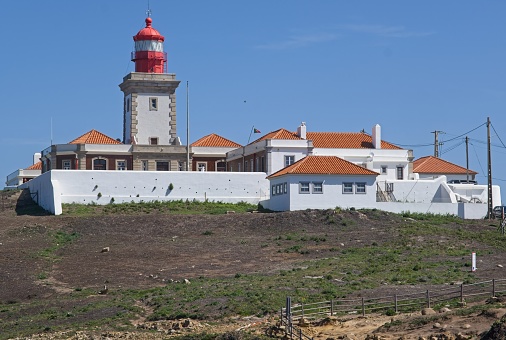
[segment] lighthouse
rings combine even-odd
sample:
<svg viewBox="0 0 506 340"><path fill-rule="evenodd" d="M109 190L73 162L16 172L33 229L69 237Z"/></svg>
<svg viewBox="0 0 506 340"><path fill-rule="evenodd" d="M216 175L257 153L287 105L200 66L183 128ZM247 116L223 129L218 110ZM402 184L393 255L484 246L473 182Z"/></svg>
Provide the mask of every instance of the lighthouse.
<svg viewBox="0 0 506 340"><path fill-rule="evenodd" d="M152 26L153 20L148 16L145 20L145 26L133 38L135 44L134 50L131 54L131 59L135 64L135 72L130 73L124 77L122 82L119 86L124 95L123 124L123 143L127 144L148 145L181 145L176 132L176 96L175 92L180 82L173 73L167 73L167 54L164 50L164 44L165 38Z"/></svg>

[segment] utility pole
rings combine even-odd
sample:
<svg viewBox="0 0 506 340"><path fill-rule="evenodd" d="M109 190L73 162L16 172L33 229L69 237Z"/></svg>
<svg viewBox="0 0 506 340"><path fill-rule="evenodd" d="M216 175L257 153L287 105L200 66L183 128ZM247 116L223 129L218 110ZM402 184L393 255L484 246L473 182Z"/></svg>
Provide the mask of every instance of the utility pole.
<svg viewBox="0 0 506 340"><path fill-rule="evenodd" d="M430 133L434 133L434 157L440 158L439 157L439 148L440 144L438 140L439 133L443 133L443 131L440 131L436 130Z"/></svg>
<svg viewBox="0 0 506 340"><path fill-rule="evenodd" d="M467 135L465 139L466 147L466 178L468 184L469 182L469 164L468 149L468 145L469 139Z"/></svg>
<svg viewBox="0 0 506 340"><path fill-rule="evenodd" d="M488 218L490 219L494 218L493 212L492 191L492 181L491 160L491 148L490 127L490 119L491 118L487 117L487 139L488 161Z"/></svg>

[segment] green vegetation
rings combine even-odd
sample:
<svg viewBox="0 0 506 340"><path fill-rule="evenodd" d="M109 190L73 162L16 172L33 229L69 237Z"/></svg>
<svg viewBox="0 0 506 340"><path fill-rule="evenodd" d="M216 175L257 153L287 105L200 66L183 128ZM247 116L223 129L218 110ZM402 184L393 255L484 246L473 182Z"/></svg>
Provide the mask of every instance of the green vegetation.
<svg viewBox="0 0 506 340"><path fill-rule="evenodd" d="M417 284L438 285L454 282L475 283L476 279L468 267L471 240L490 252L506 250L506 238L499 237L495 228L466 228L470 222L451 216L406 213L388 216L398 227L386 243L379 238L365 243L342 242L340 232L360 228L363 223L352 215L364 214L371 220L385 219L386 213L374 210L353 211L336 209L321 217L327 229L317 233L306 227L263 238L256 243L251 239L243 239L238 235L240 244L290 257L292 261L284 264L275 272L249 274L235 273L222 277L201 277L189 278L190 284L183 281L167 282L165 286L146 289L130 289L115 287L106 295L98 296L96 290L74 286L71 293L61 294L58 299L33 301L28 304L11 301L0 301L0 329L4 330L0 339L29 335L38 332L74 329L135 330L129 321L141 314L151 321L183 318L204 319L218 319L226 317L277 314L285 302L286 296L291 296L294 303L308 303L340 299L365 289L373 289L383 285L413 285ZM178 214L223 214L228 211L243 212L255 210L256 206L244 203L230 204L215 202L173 201L164 202L112 204L103 206L70 204L64 205L64 213L70 215L171 213ZM38 254L52 261L57 259L57 250L78 240L79 234L60 230L49 234L51 238L50 245ZM200 234L203 240L218 238L219 233L204 227ZM216 338L216 335L202 334L183 337L179 339L195 339ZM33 274L39 281L48 278L52 274L46 270ZM400 321L393 321L384 327L395 328ZM390 308L383 312L394 316L394 310Z"/></svg>
<svg viewBox="0 0 506 340"><path fill-rule="evenodd" d="M137 214L142 213L187 214L224 214L228 211L233 211L238 213L243 212L248 212L257 210L257 205L249 204L245 202L236 203L210 202L208 201L204 202L196 200L179 200L175 201L170 201L136 202L104 205L90 204L86 205L80 204L62 204L63 215L71 215L86 216L100 214L108 215L111 214ZM115 202L112 198L110 203Z"/></svg>

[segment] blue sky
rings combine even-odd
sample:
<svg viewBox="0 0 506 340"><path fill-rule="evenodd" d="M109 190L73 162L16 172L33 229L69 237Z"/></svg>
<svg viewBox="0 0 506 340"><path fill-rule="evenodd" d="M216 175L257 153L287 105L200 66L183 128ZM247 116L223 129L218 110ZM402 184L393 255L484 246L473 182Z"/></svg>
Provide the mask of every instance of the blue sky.
<svg viewBox="0 0 506 340"><path fill-rule="evenodd" d="M416 158L433 154L434 130L440 130L441 158L466 166L464 134L482 125L470 133L469 168L479 172L478 181L486 184L487 151L485 122L489 116L492 124L492 156L494 184L505 185L506 179L506 116L506 1L418 1L258 0L254 1L210 0L176 1L149 0L154 27L165 36L165 50L168 54L168 70L182 81L177 93L178 135L186 143L186 82L189 81L190 143L209 133L217 133L240 144L246 144L253 126L265 133L282 127L294 131L301 122L306 122L309 131L369 132L375 123L382 125L382 139L412 149ZM134 36L143 26L149 1L117 0L65 1L61 0L23 1L2 1L0 26L3 46L0 55L0 63L3 67L0 82L2 129L0 140L4 153L0 166L1 184L12 171L31 165L32 155L50 145L52 128L52 143L66 143L94 128L114 138L122 137L122 94L118 86L126 74L133 71L134 65L130 60Z"/></svg>

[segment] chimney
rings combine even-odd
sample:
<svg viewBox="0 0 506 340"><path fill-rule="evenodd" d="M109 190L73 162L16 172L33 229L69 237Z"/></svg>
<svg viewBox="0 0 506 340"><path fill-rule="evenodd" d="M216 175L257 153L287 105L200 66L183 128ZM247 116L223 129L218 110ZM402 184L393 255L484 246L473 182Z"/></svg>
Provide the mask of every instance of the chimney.
<svg viewBox="0 0 506 340"><path fill-rule="evenodd" d="M41 153L34 153L33 158L33 164L35 164L39 162L41 157Z"/></svg>
<svg viewBox="0 0 506 340"><path fill-rule="evenodd" d="M298 128L297 130L297 134L300 138L305 139L306 139L306 127L305 122L301 122L301 124Z"/></svg>
<svg viewBox="0 0 506 340"><path fill-rule="evenodd" d="M381 128L379 124L377 124L373 126L372 133L372 143L374 148L377 149L381 149Z"/></svg>

